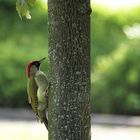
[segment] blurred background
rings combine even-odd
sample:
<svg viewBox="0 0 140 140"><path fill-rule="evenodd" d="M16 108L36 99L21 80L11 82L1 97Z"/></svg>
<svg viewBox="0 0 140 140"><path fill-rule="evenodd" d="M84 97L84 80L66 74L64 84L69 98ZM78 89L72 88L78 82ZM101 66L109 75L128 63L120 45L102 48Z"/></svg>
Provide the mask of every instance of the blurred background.
<svg viewBox="0 0 140 140"><path fill-rule="evenodd" d="M121 137L118 139L140 139L140 121L139 117L140 113L140 0L119 0L115 1L107 0L95 0L91 2L92 9L91 22L91 73L91 110L93 114L98 114L93 121L92 131L94 132L94 140L113 139L115 134ZM27 140L31 138L43 140L47 136L45 127L37 123L32 113L28 104L26 90L26 66L29 61L35 59L39 59L47 55L48 36L47 13L47 9L46 0L37 1L31 11L32 19L28 20L24 19L21 21L15 9L16 0L0 0L0 74L1 72L0 81L0 137L4 140L15 140L21 138ZM47 61L42 67L47 73L48 66ZM129 122L127 117L132 118L133 115L133 121ZM117 118L119 123L115 123ZM9 135L4 132L8 131ZM123 114L123 118L119 116ZM103 114L108 114L103 117Z"/></svg>

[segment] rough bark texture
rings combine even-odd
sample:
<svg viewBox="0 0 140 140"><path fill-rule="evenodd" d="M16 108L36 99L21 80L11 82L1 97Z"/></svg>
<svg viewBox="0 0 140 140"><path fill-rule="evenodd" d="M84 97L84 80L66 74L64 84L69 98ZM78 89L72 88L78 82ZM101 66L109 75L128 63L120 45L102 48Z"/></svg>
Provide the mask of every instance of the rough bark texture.
<svg viewBox="0 0 140 140"><path fill-rule="evenodd" d="M90 133L90 73L90 12L91 14L90 4L89 0L48 0L49 36L49 54L50 80L51 84L49 96L49 140L91 140Z"/></svg>

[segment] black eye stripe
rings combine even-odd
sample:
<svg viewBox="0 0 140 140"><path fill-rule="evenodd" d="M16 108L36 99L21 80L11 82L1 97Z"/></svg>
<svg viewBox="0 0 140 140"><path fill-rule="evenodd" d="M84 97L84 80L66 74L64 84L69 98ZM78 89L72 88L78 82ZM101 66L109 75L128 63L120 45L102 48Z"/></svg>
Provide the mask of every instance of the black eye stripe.
<svg viewBox="0 0 140 140"><path fill-rule="evenodd" d="M40 66L39 62L34 62L33 65L36 65L34 66L39 67Z"/></svg>

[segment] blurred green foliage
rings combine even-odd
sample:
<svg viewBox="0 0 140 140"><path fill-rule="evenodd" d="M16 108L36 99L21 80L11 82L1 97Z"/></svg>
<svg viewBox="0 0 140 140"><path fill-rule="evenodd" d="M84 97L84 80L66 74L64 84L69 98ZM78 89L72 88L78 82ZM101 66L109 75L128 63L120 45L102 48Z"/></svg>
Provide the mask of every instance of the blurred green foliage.
<svg viewBox="0 0 140 140"><path fill-rule="evenodd" d="M23 107L28 105L27 101L26 86L26 66L29 61L35 59L39 59L45 56L47 56L47 45L48 41L47 36L47 12L44 10L42 13L42 8L40 3L37 3L32 11L34 15L34 16L31 21L27 20L21 20L17 14L16 12L15 5L15 1L11 2L10 0L8 1L9 2L5 1L0 2L1 7L3 6L0 13L0 25L1 29L0 36L0 74L1 72L0 81L0 106L15 107ZM46 62L42 67L42 69L47 69L47 60ZM8 8L11 7L10 9Z"/></svg>
<svg viewBox="0 0 140 140"><path fill-rule="evenodd" d="M91 19L92 27L92 37L91 41L92 51L91 55L92 59L92 75L91 80L92 84L91 89L91 97L92 95L91 102L92 112L104 113L125 114L137 115L140 114L140 66L139 62L140 58L140 37L138 36L132 39L127 35L124 30L127 25L130 29L134 24L140 25L140 18L138 18L140 13L140 8L137 7L129 11L121 11L114 13L110 13L107 9L100 7L96 7ZM135 31L130 34L135 33ZM140 28L139 31L140 33Z"/></svg>
<svg viewBox="0 0 140 140"><path fill-rule="evenodd" d="M140 97L139 93L140 89L140 73L139 75L140 69L139 61L140 59L140 47L136 46L121 46L114 51L108 56L106 57L101 57L97 59L93 75L93 88L94 94L91 94L94 98L92 107L95 112L115 113L124 114L135 114L140 113Z"/></svg>
<svg viewBox="0 0 140 140"><path fill-rule="evenodd" d="M91 91L91 96L92 112L104 113L127 114L140 114L140 86L140 67L139 63L140 57L140 38L130 39L124 31L125 26L130 26L130 27L136 23L140 23L140 9L139 7L131 10L132 11L124 11L113 13L109 12L109 10L101 7L95 7L91 16L91 61L91 68L92 72L91 77L92 86ZM0 81L0 106L13 107L24 107L28 105L27 101L26 88L26 78L25 74L27 62L34 59L39 59L47 55L47 47L48 43L47 32L47 10L44 10L44 6L39 2L37 2L32 10L32 20L28 20L24 19L21 21L16 12L15 5L15 1L11 0L5 1L4 0L0 2L0 25L1 29L0 36L0 74L1 72ZM47 60L41 68L47 73Z"/></svg>

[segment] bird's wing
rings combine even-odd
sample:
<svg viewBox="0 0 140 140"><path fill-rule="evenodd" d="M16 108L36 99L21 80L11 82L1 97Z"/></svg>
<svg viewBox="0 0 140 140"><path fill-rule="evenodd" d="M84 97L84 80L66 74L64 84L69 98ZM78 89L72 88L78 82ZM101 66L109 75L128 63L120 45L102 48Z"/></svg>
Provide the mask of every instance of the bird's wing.
<svg viewBox="0 0 140 140"><path fill-rule="evenodd" d="M36 82L34 78L30 78L28 81L27 87L28 99L28 100L32 107L33 111L37 114L37 108L38 104L37 95L37 90L38 88Z"/></svg>

